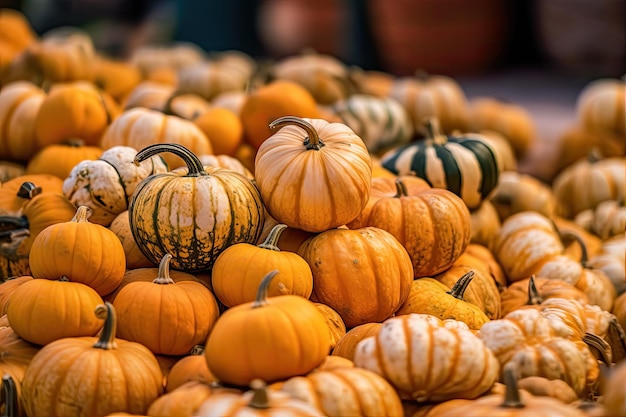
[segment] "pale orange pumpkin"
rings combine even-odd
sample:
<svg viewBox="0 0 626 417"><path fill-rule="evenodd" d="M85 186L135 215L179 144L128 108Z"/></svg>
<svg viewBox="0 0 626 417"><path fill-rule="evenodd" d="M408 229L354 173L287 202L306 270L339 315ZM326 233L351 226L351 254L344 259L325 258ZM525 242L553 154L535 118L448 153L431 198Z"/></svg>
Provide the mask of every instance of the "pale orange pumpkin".
<svg viewBox="0 0 626 417"><path fill-rule="evenodd" d="M356 348L359 342L365 338L376 334L382 325L382 323L366 323L354 327L347 331L345 335L342 338L338 340L336 345L332 352L332 355L348 359L348 360L353 361Z"/></svg>
<svg viewBox="0 0 626 417"><path fill-rule="evenodd" d="M589 82L580 92L577 98L576 105L577 115L583 126L593 131L606 131L614 133L626 139L626 121L624 117L626 113L626 81L613 78L601 78Z"/></svg>

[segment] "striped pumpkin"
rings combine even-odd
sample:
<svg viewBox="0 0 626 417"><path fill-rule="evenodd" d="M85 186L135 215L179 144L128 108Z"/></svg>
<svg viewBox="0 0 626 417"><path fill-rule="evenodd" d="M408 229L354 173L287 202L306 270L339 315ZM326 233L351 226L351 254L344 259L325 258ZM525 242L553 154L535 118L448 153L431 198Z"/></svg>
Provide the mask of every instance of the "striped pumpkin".
<svg viewBox="0 0 626 417"><path fill-rule="evenodd" d="M414 131L412 122L406 110L397 100L390 97L379 97L362 94L355 94L332 105L332 111L362 139L370 152L375 153L387 148L407 143L412 138Z"/></svg>
<svg viewBox="0 0 626 417"><path fill-rule="evenodd" d="M129 219L132 235L143 254L156 265L166 253L172 254L171 267L190 273L210 270L217 256L230 245L242 242L252 243L256 242L262 230L265 212L259 192L252 182L239 173L223 168L204 167L196 155L182 145L176 144L153 144L136 153L135 161L140 162L162 152L169 152L181 158L188 167L149 176L138 185L132 197L129 207Z"/></svg>
<svg viewBox="0 0 626 417"><path fill-rule="evenodd" d="M486 140L482 140L478 134L471 137L457 137L444 135L439 132L437 119L431 118L426 122L429 133L425 139L420 141L411 143L389 152L381 158L383 167L398 175L415 175L427 181L432 187L447 189L462 198L470 210L478 208L483 200L487 198L498 182L500 172L499 163L493 148Z"/></svg>

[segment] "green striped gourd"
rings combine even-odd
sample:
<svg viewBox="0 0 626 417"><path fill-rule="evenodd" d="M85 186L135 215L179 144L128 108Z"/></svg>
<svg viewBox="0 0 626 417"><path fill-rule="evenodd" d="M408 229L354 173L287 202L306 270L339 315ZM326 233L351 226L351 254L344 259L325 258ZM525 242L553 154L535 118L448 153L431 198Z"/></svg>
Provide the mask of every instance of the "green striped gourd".
<svg viewBox="0 0 626 417"><path fill-rule="evenodd" d="M383 167L398 175L415 175L427 181L432 187L447 189L462 198L470 210L478 208L483 200L487 198L498 182L500 170L495 151L488 143L475 134L470 137L444 135L439 132L437 119L431 117L425 122L428 133L425 139L405 145L386 153L381 160Z"/></svg>
<svg viewBox="0 0 626 417"><path fill-rule="evenodd" d="M407 143L412 138L414 131L411 119L403 106L397 100L390 97L379 97L363 94L354 94L349 97L335 103L332 107L332 111L362 139L370 152L374 153Z"/></svg>

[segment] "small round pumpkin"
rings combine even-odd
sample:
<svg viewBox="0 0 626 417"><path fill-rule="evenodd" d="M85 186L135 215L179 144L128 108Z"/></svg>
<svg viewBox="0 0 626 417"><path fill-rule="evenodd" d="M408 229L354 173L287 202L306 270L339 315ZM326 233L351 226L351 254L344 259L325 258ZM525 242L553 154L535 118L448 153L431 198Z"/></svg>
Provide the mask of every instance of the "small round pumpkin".
<svg viewBox="0 0 626 417"><path fill-rule="evenodd" d="M279 271L275 270L266 275L260 285L254 302L244 303L226 310L215 324L205 345L205 354L208 366L211 371L220 382L244 386L250 384L252 380L259 378L269 382L273 382L309 372L321 363L330 351L330 338L328 328L323 316L309 300L293 295L286 295L267 297L268 286ZM284 332L289 327L289 333ZM275 355L278 350L281 354Z"/></svg>
<svg viewBox="0 0 626 417"><path fill-rule="evenodd" d="M328 326L330 336L331 344L330 348L334 349L337 343L346 333L346 327L344 322L340 315L333 309L325 304L321 303L313 303L316 307L322 314Z"/></svg>
<svg viewBox="0 0 626 417"><path fill-rule="evenodd" d="M177 360L172 367L167 377L167 383L165 388L166 392L171 392L188 382L192 381L202 383L208 385L217 381L209 369L204 354L204 345L197 345L192 348L189 354Z"/></svg>
<svg viewBox="0 0 626 417"><path fill-rule="evenodd" d="M119 239L124 249L127 270L141 268L154 267L155 263L149 260L140 250L132 234L130 226L129 213L127 209L115 217L109 226L109 229L114 232Z"/></svg>
<svg viewBox="0 0 626 417"><path fill-rule="evenodd" d="M382 323L366 323L354 327L347 331L345 335L340 339L338 340L336 345L332 352L332 355L344 358L352 361L354 360L354 356L358 343L365 338L376 334L382 325Z"/></svg>
<svg viewBox="0 0 626 417"><path fill-rule="evenodd" d="M626 81L613 78L601 78L592 81L584 86L577 97L576 106L577 115L583 126L591 130L612 132L626 139L626 126L624 115L626 112Z"/></svg>
<svg viewBox="0 0 626 417"><path fill-rule="evenodd" d="M234 156L236 150L243 140L243 126L240 118L238 114L231 110L226 108L213 107L199 115L193 121L205 134L210 140L213 148L213 152L217 155L227 155Z"/></svg>
<svg viewBox="0 0 626 417"><path fill-rule="evenodd" d="M40 150L29 160L26 166L25 174L47 174L54 175L64 180L69 176L73 168L82 161L87 160L93 160L101 157L103 150L96 146L88 146L79 140L71 140L65 143L49 145Z"/></svg>

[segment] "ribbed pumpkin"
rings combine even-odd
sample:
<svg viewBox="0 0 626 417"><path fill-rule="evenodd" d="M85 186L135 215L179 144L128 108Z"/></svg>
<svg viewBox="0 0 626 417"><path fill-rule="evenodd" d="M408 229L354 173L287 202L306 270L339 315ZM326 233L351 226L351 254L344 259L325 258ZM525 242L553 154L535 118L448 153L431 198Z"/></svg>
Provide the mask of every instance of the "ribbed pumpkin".
<svg viewBox="0 0 626 417"><path fill-rule="evenodd" d="M17 81L3 86L0 92L0 159L26 162L38 151L38 146L34 126L34 122L42 102L47 94L34 84L24 81Z"/></svg>
<svg viewBox="0 0 626 417"><path fill-rule="evenodd" d="M464 323L453 320L442 320L430 315L412 313L391 318L385 321L376 335L364 339L358 344L354 360L355 366L370 370L382 376L394 386L402 398L415 400L419 402L433 401L438 402L456 398L473 399L487 391L499 377L500 367L495 356L486 346Z"/></svg>
<svg viewBox="0 0 626 417"><path fill-rule="evenodd" d="M103 226L88 221L88 209L85 205L76 209L76 215L69 221L51 225L40 232L33 242L29 257L30 266L33 277L50 279L54 280L64 276L71 281L85 284L93 288L102 296L112 292L119 284L123 278L126 266L124 251L120 241L112 231Z"/></svg>
<svg viewBox="0 0 626 417"><path fill-rule="evenodd" d="M184 356L176 361L172 367L167 377L167 383L165 388L166 392L171 392L190 381L206 384L210 384L216 382L214 375L209 371L204 352L204 345L196 345L191 350L188 355Z"/></svg>
<svg viewBox="0 0 626 417"><path fill-rule="evenodd" d="M225 155L234 156L237 148L242 142L243 138L243 126L239 115L232 110L225 108L213 107L198 115L193 121L205 134L211 142L215 155Z"/></svg>
<svg viewBox="0 0 626 417"><path fill-rule="evenodd" d="M66 279L57 280L39 279L33 279L19 287L13 294L7 308L7 317L11 326L17 334L25 340L38 345L45 345L55 340L66 337L93 336L102 328L102 321L93 315L94 308L102 303L102 298L92 288L80 283L70 282Z"/></svg>
<svg viewBox="0 0 626 417"><path fill-rule="evenodd" d="M353 230L337 228L323 232L309 239L302 244L298 252L310 265L313 275L313 292L310 300L326 304L339 313L348 328L370 322L379 322L391 317L408 297L413 277L413 270L409 255L395 237L384 230L374 227L365 227Z"/></svg>
<svg viewBox="0 0 626 417"><path fill-rule="evenodd" d="M404 107L396 100L390 97L378 97L362 94L354 94L333 104L330 110L335 114L361 138L370 152L377 153L393 147L407 143L413 137L414 131L412 122Z"/></svg>
<svg viewBox="0 0 626 417"><path fill-rule="evenodd" d="M213 153L211 142L201 130L192 122L176 116L172 116L156 111L143 108L133 108L124 112L114 120L104 133L99 143L100 147L106 150L112 147L121 145L140 150L152 144L176 143L184 146L197 155ZM164 158L169 168L172 169L184 166L184 162L175 155L165 155Z"/></svg>
<svg viewBox="0 0 626 417"><path fill-rule="evenodd" d="M108 303L96 307L96 315L100 320L104 319L104 328L98 337L63 338L45 346L35 355L25 374L22 386L22 397L27 415L88 416L104 416L114 412L125 412L137 414L145 414L149 406L163 391L163 376L156 358L147 348L140 344L115 338L117 320L114 308ZM115 389L126 386L128 389Z"/></svg>
<svg viewBox="0 0 626 417"><path fill-rule="evenodd" d="M277 245L278 239L287 226L283 224L277 224L271 231L264 242L257 246L247 243L240 243L234 244L225 249L216 259L212 269L212 287L215 294L222 303L228 307L254 301L258 287L264 276L273 269L279 269L279 274L273 279L268 291L268 296L291 294L298 295L308 299L311 294L313 285L313 278L311 269L306 261L296 253L280 250Z"/></svg>
<svg viewBox="0 0 626 417"><path fill-rule="evenodd" d="M389 152L383 156L382 161L383 167L398 175L405 175L412 174L424 179L433 187L447 189L460 196L470 209L478 208L481 202L486 199L498 183L500 171L499 164L495 152L487 141L481 140L476 134L471 137L462 137L447 136L439 132L437 119L430 118L426 122L428 133L425 139L405 145Z"/></svg>
<svg viewBox="0 0 626 417"><path fill-rule="evenodd" d="M342 338L338 340L336 345L332 352L332 355L344 358L353 361L356 348L359 342L367 337L376 335L383 323L365 323L351 328Z"/></svg>
<svg viewBox="0 0 626 417"><path fill-rule="evenodd" d="M142 81L142 75L137 65L124 61L99 54L96 57L94 64L94 83L102 87L102 89L108 93L120 104L123 100L132 89Z"/></svg>
<svg viewBox="0 0 626 417"><path fill-rule="evenodd" d="M113 305L119 314L117 331L119 336L123 339L140 343L147 347L155 354L182 355L190 351L194 346L205 342L211 329L219 315L217 303L212 293L200 282L192 280L180 280L176 283L169 275L169 265L172 255L166 254L161 261L157 274L152 281L137 281L126 284L115 297Z"/></svg>
<svg viewBox="0 0 626 417"><path fill-rule="evenodd" d="M497 211L497 215L502 221L513 214L524 211L535 211L547 217L553 217L556 212L556 200L553 192L550 186L542 182L533 176L514 171L506 171L501 173L498 184L488 199Z"/></svg>
<svg viewBox="0 0 626 417"><path fill-rule="evenodd" d="M31 275L25 275L21 276L13 276L8 278L0 284L0 316L6 315L6 310L11 296L19 286L33 279Z"/></svg>
<svg viewBox="0 0 626 417"><path fill-rule="evenodd" d="M127 95L122 103L124 111L134 108L140 107L152 110L159 111L163 110L167 101L172 97L176 90L175 86L159 82L144 80L133 88Z"/></svg>
<svg viewBox="0 0 626 417"><path fill-rule="evenodd" d="M39 347L30 343L19 337L11 327L0 327L0 371L2 375L10 375L17 384L21 384L25 372L27 367L30 363L35 354L39 351Z"/></svg>
<svg viewBox="0 0 626 417"><path fill-rule="evenodd" d="M179 70L178 75L178 91L185 93L192 93L200 96L209 101L218 94L229 91L241 91L245 89L250 74L233 70L230 65L225 65L216 60L207 60L199 63L187 66Z"/></svg>
<svg viewBox="0 0 626 417"><path fill-rule="evenodd" d="M154 267L155 263L149 260L140 250L132 234L130 226L129 214L128 210L125 210L113 219L113 220L109 226L109 229L114 232L121 242L124 249L127 269L132 269Z"/></svg>
<svg viewBox="0 0 626 417"><path fill-rule="evenodd" d="M81 140L73 140L62 144L55 144L46 146L34 155L28 162L25 173L30 174L47 174L54 175L64 180L69 176L73 168L79 163L84 160L99 159L104 150L96 146L85 146Z"/></svg>
<svg viewBox="0 0 626 417"><path fill-rule="evenodd" d="M576 107L577 115L583 126L590 130L602 132L604 131L611 132L625 139L626 139L626 81L612 78L600 78L588 83L580 92L576 102Z"/></svg>
<svg viewBox="0 0 626 417"><path fill-rule="evenodd" d="M145 148L136 155L135 161L139 162L163 152L169 152L181 158L188 167L176 171L149 176L138 185L129 205L129 217L132 233L138 246L147 258L157 264L166 253L172 254L172 267L190 272L210 271L219 253L235 243L254 243L261 232L265 214L263 203L258 191L251 181L239 174L227 169L204 167L195 154L184 146L176 144L155 144Z"/></svg>
<svg viewBox="0 0 626 417"><path fill-rule="evenodd" d="M267 297L267 291L271 281L279 271L275 270L267 274L259 286L255 301L238 305L227 310L219 318L209 336L205 346L205 353L209 369L220 382L244 386L250 384L253 379L260 378L269 382L273 382L309 372L322 362L330 351L330 340L328 328L323 316L309 300L293 295L286 295Z"/></svg>
<svg viewBox="0 0 626 417"><path fill-rule="evenodd" d="M348 127L341 123L329 123L321 119L304 119L288 116L273 121L270 127L275 133L262 144L257 153L255 163L255 177L264 202L269 212L276 220L289 226L311 232L319 232L343 225L355 219L369 200L372 169L371 158L362 140Z"/></svg>
<svg viewBox="0 0 626 417"><path fill-rule="evenodd" d="M226 168L239 173L243 175L250 180L254 179L254 175L250 171L240 160L235 157L230 157L232 156L222 154L220 155L198 155L198 157L204 166L214 167L221 168Z"/></svg>
<svg viewBox="0 0 626 417"><path fill-rule="evenodd" d="M33 189L32 185L41 188L41 193L53 193L62 195L63 180L55 176L47 174L23 174L3 183L0 189L0 213L4 215L19 215L24 205L29 199L33 197L32 193Z"/></svg>

